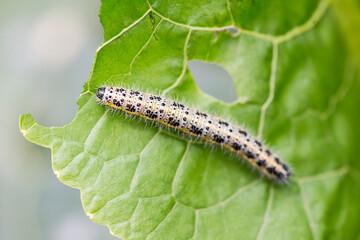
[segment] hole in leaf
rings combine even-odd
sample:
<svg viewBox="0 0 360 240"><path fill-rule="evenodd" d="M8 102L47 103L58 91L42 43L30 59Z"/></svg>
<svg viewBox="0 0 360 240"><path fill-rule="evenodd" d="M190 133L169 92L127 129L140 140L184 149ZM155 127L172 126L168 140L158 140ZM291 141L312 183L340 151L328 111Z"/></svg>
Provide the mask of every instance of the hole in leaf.
<svg viewBox="0 0 360 240"><path fill-rule="evenodd" d="M238 96L236 92L234 83L231 76L224 68L217 64L213 63L206 62L198 60L191 60L188 64L190 70L198 87L204 92L224 102L231 103L237 100Z"/></svg>

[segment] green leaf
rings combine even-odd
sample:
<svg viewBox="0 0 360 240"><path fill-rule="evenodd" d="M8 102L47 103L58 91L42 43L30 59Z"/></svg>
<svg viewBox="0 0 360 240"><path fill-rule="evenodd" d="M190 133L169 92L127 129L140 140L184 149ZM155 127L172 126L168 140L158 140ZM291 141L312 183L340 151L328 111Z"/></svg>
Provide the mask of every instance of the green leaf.
<svg viewBox="0 0 360 240"><path fill-rule="evenodd" d="M103 0L100 17L105 31L105 41L97 51L92 73L78 101L79 109L75 118L68 126L48 128L41 126L28 114L20 116L20 128L24 136L31 141L51 149L53 169L59 180L72 187L79 188L85 212L95 222L108 226L114 235L127 239L355 239L359 236L360 161L357 149L360 133L359 123L360 83L358 68L352 57L352 44L347 45L347 39L352 33L342 34L350 30L340 23L344 15L334 13L335 7L326 0L306 0L298 2L276 1L203 1L133 1ZM279 185L260 177L229 154L218 149L213 150L180 134L115 114L98 104L94 95L98 86L111 84L135 87L145 92L159 93L234 120L264 139L291 165L294 173L288 185ZM188 67L188 62L195 59L217 63L230 73L236 86L238 101L228 105L204 93L196 85ZM226 31L238 27L237 33Z"/></svg>

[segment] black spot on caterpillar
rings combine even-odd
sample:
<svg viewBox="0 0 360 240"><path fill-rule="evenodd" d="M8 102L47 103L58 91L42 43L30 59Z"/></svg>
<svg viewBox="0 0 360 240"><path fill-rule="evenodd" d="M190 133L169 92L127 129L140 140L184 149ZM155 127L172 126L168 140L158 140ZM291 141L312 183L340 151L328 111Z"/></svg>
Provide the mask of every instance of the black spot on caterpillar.
<svg viewBox="0 0 360 240"><path fill-rule="evenodd" d="M99 102L113 109L122 111L132 115L136 115L147 120L154 121L161 124L178 130L192 136L198 137L213 144L221 146L230 151L235 153L243 158L251 165L265 175L280 182L286 182L291 174L289 167L284 163L280 159L277 155L273 153L263 144L244 129L222 119L184 105L175 101L151 94L119 87L99 87L96 95ZM137 97L130 97L136 95Z"/></svg>

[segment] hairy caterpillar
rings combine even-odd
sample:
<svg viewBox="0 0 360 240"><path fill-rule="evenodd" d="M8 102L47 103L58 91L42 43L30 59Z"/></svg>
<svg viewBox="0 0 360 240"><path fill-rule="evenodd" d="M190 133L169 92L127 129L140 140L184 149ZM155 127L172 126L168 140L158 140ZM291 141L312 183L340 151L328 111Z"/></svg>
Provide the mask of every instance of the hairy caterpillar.
<svg viewBox="0 0 360 240"><path fill-rule="evenodd" d="M210 143L222 146L228 150L235 153L240 156L265 175L280 182L286 182L291 174L289 167L284 163L273 153L259 141L245 130L222 119L186 106L180 103L155 95L134 90L117 87L100 87L97 91L96 95L99 102L116 110L120 110L127 113L141 117L148 120L157 122L163 125L176 129L192 136L198 137Z"/></svg>

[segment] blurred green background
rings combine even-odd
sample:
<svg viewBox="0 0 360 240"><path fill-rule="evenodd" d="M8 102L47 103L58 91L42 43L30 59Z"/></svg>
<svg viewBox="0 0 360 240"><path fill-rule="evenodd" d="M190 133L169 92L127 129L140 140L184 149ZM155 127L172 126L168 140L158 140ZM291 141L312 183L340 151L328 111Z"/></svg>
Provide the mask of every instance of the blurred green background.
<svg viewBox="0 0 360 240"><path fill-rule="evenodd" d="M22 135L18 126L19 114L30 113L43 126L62 126L70 123L76 114L77 108L76 101L82 90L82 85L89 77L96 50L103 41L103 30L98 17L101 0L61 0L0 0L0 62L1 106L0 144L1 148L0 167L0 239L13 240L66 240L94 240L119 239L111 236L108 229L91 221L82 210L79 190L70 188L61 183L52 171L50 151L27 141ZM197 61L192 61L189 66L199 87L205 91L227 102L235 101L237 97L231 76L218 66Z"/></svg>
<svg viewBox="0 0 360 240"><path fill-rule="evenodd" d="M103 31L98 16L100 5L100 0L79 0L75 1L43 0L28 1L24 0L0 0L0 76L2 95L1 107L0 144L1 148L0 167L0 239L13 240L27 239L76 240L118 239L111 236L108 229L93 222L83 213L78 190L69 188L60 182L53 173L50 160L50 151L27 141L21 134L18 127L18 119L21 113L32 113L35 119L46 126L60 126L70 123L77 111L76 101L82 89L83 83L88 79L96 50L103 40Z"/></svg>

